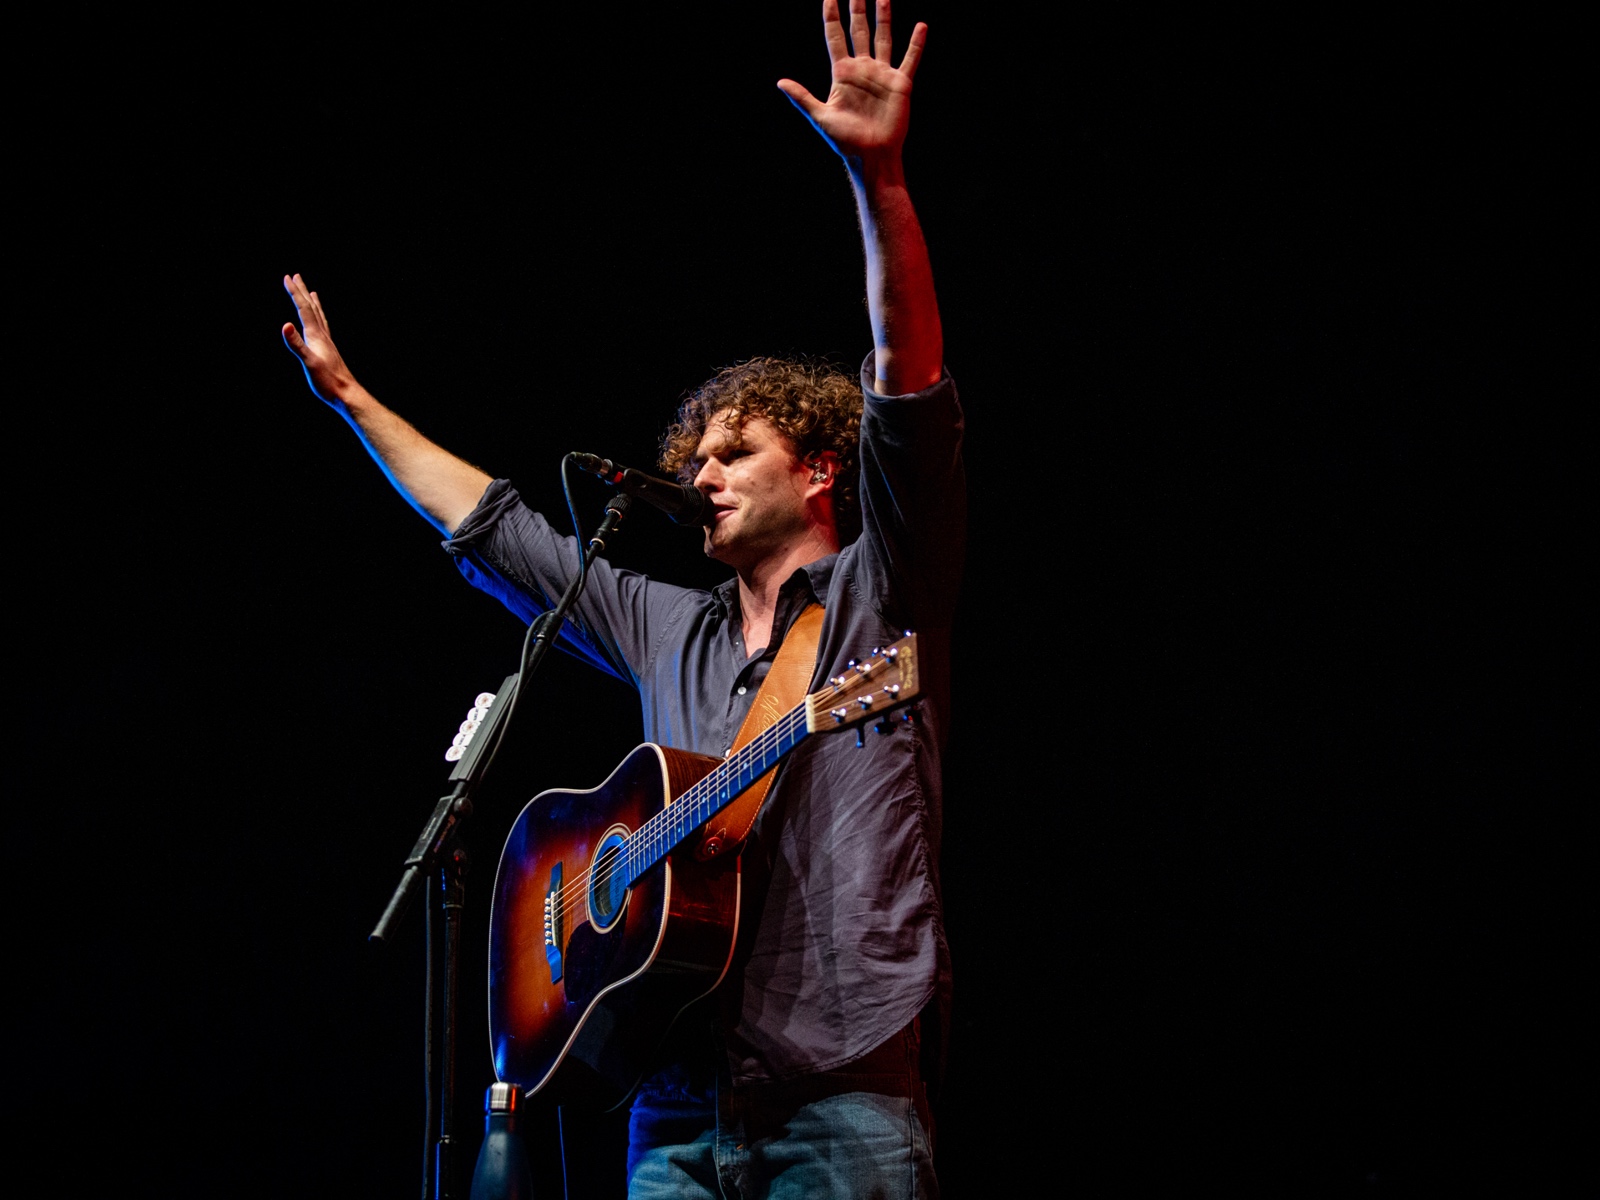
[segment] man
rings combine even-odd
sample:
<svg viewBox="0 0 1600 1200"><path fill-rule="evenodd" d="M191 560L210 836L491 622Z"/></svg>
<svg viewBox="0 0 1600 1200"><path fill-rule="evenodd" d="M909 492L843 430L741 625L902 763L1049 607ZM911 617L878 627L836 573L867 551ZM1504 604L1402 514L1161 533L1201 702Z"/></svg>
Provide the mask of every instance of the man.
<svg viewBox="0 0 1600 1200"><path fill-rule="evenodd" d="M890 2L878 0L875 37L862 0L851 0L848 37L835 0L825 0L822 13L834 80L826 102L787 79L777 84L846 162L863 232L873 347L856 382L812 365L760 358L723 371L686 402L663 444L662 466L702 490L714 507L704 552L733 569L735 577L711 592L677 588L598 563L563 634L580 654L640 689L646 739L718 757L727 751L794 620L814 602L824 606L812 690L847 661L914 629L919 633L925 701L920 724L858 750L851 736L808 739L785 761L742 855L746 896L734 966L705 1010L679 1022L665 1068L640 1089L630 1122L629 1185L633 1196L934 1196L926 1078L936 1069L950 984L937 881L942 754L948 719L948 642L965 530L960 408L942 365L942 337L929 260L900 166L913 77L927 34L918 24L898 69L891 63ZM558 535L508 487L428 441L356 383L330 340L320 298L297 276L285 280L304 327L282 329L316 393L344 415L400 492L443 533L465 576L528 619L560 594L579 560L577 543Z"/></svg>

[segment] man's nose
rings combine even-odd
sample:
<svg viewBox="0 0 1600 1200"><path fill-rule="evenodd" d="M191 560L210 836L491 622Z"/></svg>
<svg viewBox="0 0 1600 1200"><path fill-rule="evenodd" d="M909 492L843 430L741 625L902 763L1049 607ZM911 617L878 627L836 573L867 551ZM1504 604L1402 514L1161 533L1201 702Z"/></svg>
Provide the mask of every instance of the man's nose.
<svg viewBox="0 0 1600 1200"><path fill-rule="evenodd" d="M716 467L715 460L710 460L703 464L694 477L693 485L696 489L709 493L716 491L721 485L721 473Z"/></svg>

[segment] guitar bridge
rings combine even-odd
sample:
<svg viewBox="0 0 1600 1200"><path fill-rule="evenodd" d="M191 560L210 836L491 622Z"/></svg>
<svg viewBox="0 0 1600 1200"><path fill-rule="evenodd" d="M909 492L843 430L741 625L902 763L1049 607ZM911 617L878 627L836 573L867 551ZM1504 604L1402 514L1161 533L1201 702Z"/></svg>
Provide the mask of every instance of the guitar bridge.
<svg viewBox="0 0 1600 1200"><path fill-rule="evenodd" d="M550 888L544 899L543 929L546 955L550 970L552 984L562 979L562 947L564 943L564 918L562 900L562 865L558 862L552 869Z"/></svg>

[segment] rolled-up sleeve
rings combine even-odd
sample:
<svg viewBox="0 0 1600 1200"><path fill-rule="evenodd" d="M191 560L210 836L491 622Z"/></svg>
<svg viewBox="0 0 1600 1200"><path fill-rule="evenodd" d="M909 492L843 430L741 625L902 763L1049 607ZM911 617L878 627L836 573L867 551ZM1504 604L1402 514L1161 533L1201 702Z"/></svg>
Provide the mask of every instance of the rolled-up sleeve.
<svg viewBox="0 0 1600 1200"><path fill-rule="evenodd" d="M887 615L925 626L947 624L956 602L965 553L967 494L962 455L964 420L954 381L946 371L930 388L896 397L874 393L875 355L869 353L860 373L864 397L861 445L861 500L864 533L860 541L862 592L882 603L894 597L911 610Z"/></svg>

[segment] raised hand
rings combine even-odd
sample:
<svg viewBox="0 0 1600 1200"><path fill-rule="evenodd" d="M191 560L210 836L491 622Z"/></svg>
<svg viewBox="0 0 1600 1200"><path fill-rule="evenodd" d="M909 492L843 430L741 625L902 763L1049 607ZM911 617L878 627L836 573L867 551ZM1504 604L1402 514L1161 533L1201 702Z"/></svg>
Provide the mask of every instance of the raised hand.
<svg viewBox="0 0 1600 1200"><path fill-rule="evenodd" d="M869 33L865 0L850 0L850 26L848 40L840 14L838 0L823 0L824 33L832 64L832 83L826 102L818 101L805 87L790 79L779 80L778 86L836 151L847 160L869 158L885 154L897 155L908 130L912 81L926 41L927 25L917 23L898 69L891 64L892 40L889 0L876 0L876 35Z"/></svg>
<svg viewBox="0 0 1600 1200"><path fill-rule="evenodd" d="M327 319L317 293L308 289L301 275L284 276L283 284L294 303L300 320L301 331L291 321L282 325L282 335L288 347L301 363L311 388L317 396L336 408L342 408L345 394L356 383L331 338Z"/></svg>
<svg viewBox="0 0 1600 1200"><path fill-rule="evenodd" d="M413 426L388 409L355 381L331 338L326 316L317 293L308 289L301 275L285 276L282 283L295 304L300 318L300 330L292 322L282 325L282 338L302 365L313 392L342 415L401 495L436 528L450 535L477 504L492 477L425 438Z"/></svg>

